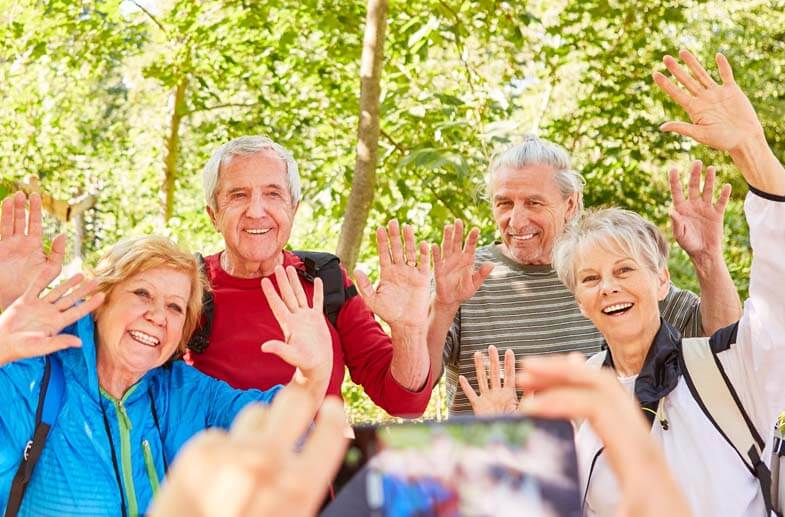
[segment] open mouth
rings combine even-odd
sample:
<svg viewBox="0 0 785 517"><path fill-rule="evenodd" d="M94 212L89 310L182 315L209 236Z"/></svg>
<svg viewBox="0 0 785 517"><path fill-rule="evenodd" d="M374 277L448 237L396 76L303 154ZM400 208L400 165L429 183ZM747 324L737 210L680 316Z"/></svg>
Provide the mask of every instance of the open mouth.
<svg viewBox="0 0 785 517"><path fill-rule="evenodd" d="M271 228L261 229L256 229L249 228L242 230L245 232L252 235L263 235L271 231Z"/></svg>
<svg viewBox="0 0 785 517"><path fill-rule="evenodd" d="M611 305L602 309L602 312L607 315L614 316L620 315L625 313L629 311L633 307L634 303L625 302Z"/></svg>
<svg viewBox="0 0 785 517"><path fill-rule="evenodd" d="M515 235L510 235L513 241L518 242L526 241L530 240L535 237L538 233L525 233L527 234Z"/></svg>
<svg viewBox="0 0 785 517"><path fill-rule="evenodd" d="M132 339L141 344L153 348L158 346L160 342L157 338L143 332L135 330L129 330L128 333Z"/></svg>

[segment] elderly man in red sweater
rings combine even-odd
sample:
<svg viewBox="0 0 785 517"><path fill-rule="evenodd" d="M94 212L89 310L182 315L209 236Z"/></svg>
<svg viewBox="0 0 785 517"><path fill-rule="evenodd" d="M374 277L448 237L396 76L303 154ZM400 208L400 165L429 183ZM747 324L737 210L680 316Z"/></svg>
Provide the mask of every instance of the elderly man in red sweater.
<svg viewBox="0 0 785 517"><path fill-rule="evenodd" d="M288 382L296 371L284 360L295 351L285 347L289 329L279 326L261 290L261 278L269 278L278 289L273 271L279 266L285 267L290 278L298 276L310 304L314 285L313 271L307 274L303 256L285 250L300 201L300 184L297 164L288 151L268 138L260 136L246 136L228 142L214 153L203 172L206 209L215 228L224 238L225 250L205 258L205 271L211 287L214 308L200 346L192 347L188 359L195 367L238 388L266 388ZM356 296L351 282L343 269L334 268L346 297L329 326L334 364L327 394L339 394L346 366L353 380L362 386L373 401L393 416L420 417L429 402L432 382L426 338L430 270L427 243L416 244L412 229L392 221L386 229L379 229L376 234L381 266L380 282L374 289L365 274L356 272L360 296ZM387 335L374 318L373 312L389 324L391 335ZM325 286L328 301L330 286Z"/></svg>

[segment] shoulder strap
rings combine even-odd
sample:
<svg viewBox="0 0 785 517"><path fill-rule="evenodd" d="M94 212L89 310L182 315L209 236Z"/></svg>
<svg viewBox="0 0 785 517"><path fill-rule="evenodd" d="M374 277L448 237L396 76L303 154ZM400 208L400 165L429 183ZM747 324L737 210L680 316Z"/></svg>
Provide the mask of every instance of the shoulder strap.
<svg viewBox="0 0 785 517"><path fill-rule="evenodd" d="M36 411L34 432L32 437L26 444L21 462L13 479L5 513L6 517L11 517L17 515L19 509L34 468L44 447L49 431L53 425L62 406L64 391L64 379L62 365L59 359L53 355L47 355L45 359L45 366L40 388L38 404Z"/></svg>
<svg viewBox="0 0 785 517"><path fill-rule="evenodd" d="M709 420L723 437L734 449L752 475L758 479L767 510L770 514L772 508L771 497L771 473L761 458L765 443L753 424L728 378L717 356L712 350L709 337L682 339L683 374L693 396Z"/></svg>
<svg viewBox="0 0 785 517"><path fill-rule="evenodd" d="M187 345L189 349L197 353L202 353L209 346L209 337L211 333L215 310L214 303L214 299L208 285L206 283L202 297L202 311L199 323ZM205 277L207 276L206 267L204 258L200 253L196 253L195 256L199 264L200 270Z"/></svg>
<svg viewBox="0 0 785 517"><path fill-rule="evenodd" d="M318 278L322 280L324 287L324 312L333 326L337 328L337 321L338 315L344 303L357 294L356 286L352 285L348 288L344 287L344 277L340 265L340 258L330 253L305 251L298 250L292 252L302 260L305 266L305 271L297 269L299 274L311 282Z"/></svg>

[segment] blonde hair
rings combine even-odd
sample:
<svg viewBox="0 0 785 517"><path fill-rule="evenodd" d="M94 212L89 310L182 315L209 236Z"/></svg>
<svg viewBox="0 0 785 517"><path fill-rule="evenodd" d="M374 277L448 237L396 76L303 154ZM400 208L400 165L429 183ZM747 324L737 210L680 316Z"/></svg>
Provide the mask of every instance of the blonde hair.
<svg viewBox="0 0 785 517"><path fill-rule="evenodd" d="M156 268L163 267L185 273L191 281L191 288L185 311L185 321L183 325L181 341L178 345L178 352L183 353L188 342L199 321L202 308L202 297L205 281L196 258L165 237L155 236L144 236L124 239L112 246L95 267L93 275L98 281L98 291L105 293L108 300L116 285L135 275Z"/></svg>
<svg viewBox="0 0 785 517"><path fill-rule="evenodd" d="M580 249L587 244L601 247L607 250L620 249L625 251L654 273L659 273L667 266L668 244L661 232L655 225L633 211L617 208L607 208L586 211L584 215L567 228L565 232L555 245L553 253L553 266L561 280L570 291L574 293L576 284L576 260Z"/></svg>

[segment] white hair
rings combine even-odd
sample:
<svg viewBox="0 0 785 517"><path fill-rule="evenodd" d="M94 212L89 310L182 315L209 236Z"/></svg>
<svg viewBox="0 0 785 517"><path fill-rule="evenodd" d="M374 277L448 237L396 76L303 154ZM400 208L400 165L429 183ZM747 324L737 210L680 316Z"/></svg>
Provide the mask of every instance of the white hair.
<svg viewBox="0 0 785 517"><path fill-rule="evenodd" d="M528 166L543 165L552 167L556 172L554 178L559 189L565 199L573 194L577 194L576 199L577 203L573 218L578 217L583 209L583 199L582 195L585 181L579 172L571 169L571 161L568 153L563 147L555 143L532 136L526 136L522 142L506 149L494 155L489 166L487 189L488 197L492 197L491 187L494 173L502 167L520 169Z"/></svg>
<svg viewBox="0 0 785 517"><path fill-rule="evenodd" d="M226 165L233 157L250 155L267 150L274 152L279 158L285 162L289 192L292 200L292 205L296 205L300 199L301 191L298 166L290 152L285 148L266 136L256 135L236 138L219 147L212 155L203 169L203 186L206 204L213 210L217 210L215 197L218 186L221 167Z"/></svg>
<svg viewBox="0 0 785 517"><path fill-rule="evenodd" d="M599 246L607 250L623 250L657 275L666 267L668 254L668 244L661 232L655 225L633 211L617 208L607 208L588 211L568 228L555 245L553 253L553 266L560 279L571 292L575 292L576 280L576 260L581 249L586 245Z"/></svg>

